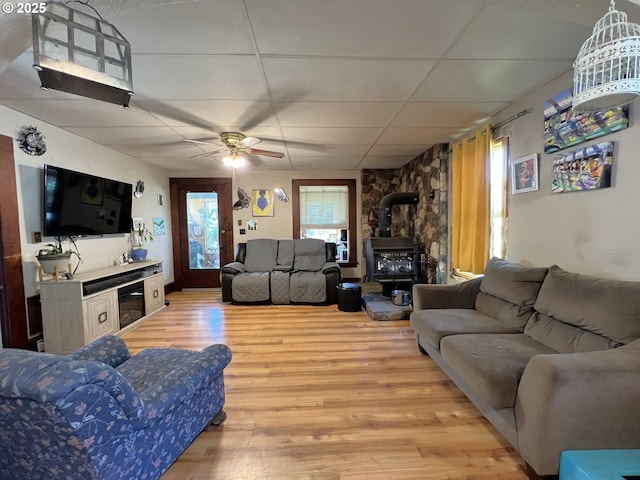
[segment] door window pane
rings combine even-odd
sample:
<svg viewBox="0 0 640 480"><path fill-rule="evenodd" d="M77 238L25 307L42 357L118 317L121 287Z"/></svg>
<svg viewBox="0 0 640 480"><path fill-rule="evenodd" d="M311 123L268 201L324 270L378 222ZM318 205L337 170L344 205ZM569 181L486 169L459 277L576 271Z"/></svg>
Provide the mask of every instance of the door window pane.
<svg viewBox="0 0 640 480"><path fill-rule="evenodd" d="M220 269L220 245L218 215L218 196L216 192L188 192L187 197L187 230L189 234L189 269Z"/></svg>

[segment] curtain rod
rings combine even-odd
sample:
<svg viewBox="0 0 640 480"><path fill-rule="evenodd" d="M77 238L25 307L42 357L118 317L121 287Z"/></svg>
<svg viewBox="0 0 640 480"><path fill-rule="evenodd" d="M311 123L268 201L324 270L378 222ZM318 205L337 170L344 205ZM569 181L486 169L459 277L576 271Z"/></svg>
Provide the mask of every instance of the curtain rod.
<svg viewBox="0 0 640 480"><path fill-rule="evenodd" d="M521 117L534 111L534 109L530 107L524 110L523 110L509 118L491 127L492 131L494 131L502 126L503 126L511 122L516 119Z"/></svg>

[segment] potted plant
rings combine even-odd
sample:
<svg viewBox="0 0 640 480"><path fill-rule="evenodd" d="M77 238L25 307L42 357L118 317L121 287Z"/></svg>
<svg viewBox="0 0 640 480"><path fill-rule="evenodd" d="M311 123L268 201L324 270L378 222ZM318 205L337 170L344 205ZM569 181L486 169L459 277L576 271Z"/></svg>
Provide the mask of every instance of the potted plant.
<svg viewBox="0 0 640 480"><path fill-rule="evenodd" d="M49 274L59 273L68 272L70 261L72 255L76 256L80 263L82 260L74 240L70 237L68 237L69 241L73 244L74 249L68 249L64 252L62 245L63 237L55 237L55 243L49 243L46 248L39 251L37 258L42 268L42 272Z"/></svg>
<svg viewBox="0 0 640 480"><path fill-rule="evenodd" d="M146 242L149 242L153 241L153 236L144 223L140 223L133 231L132 240L132 249L131 256L134 261L145 261L148 253L146 246L145 247Z"/></svg>

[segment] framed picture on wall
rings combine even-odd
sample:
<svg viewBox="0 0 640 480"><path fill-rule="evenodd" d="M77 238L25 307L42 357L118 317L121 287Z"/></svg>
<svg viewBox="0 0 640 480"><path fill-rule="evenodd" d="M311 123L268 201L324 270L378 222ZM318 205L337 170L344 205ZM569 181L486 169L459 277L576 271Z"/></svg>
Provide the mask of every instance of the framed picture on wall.
<svg viewBox="0 0 640 480"><path fill-rule="evenodd" d="M572 90L566 90L546 101L544 105L544 153L553 153L608 134L627 128L629 124L629 109L628 105L590 113L577 113L572 110Z"/></svg>
<svg viewBox="0 0 640 480"><path fill-rule="evenodd" d="M272 190L252 190L252 215L255 217L270 217L274 216L274 194Z"/></svg>
<svg viewBox="0 0 640 480"><path fill-rule="evenodd" d="M556 154L553 165L552 192L557 193L576 191L592 190L610 187L613 164L614 142L603 142L598 144L589 146L581 149L560 154Z"/></svg>
<svg viewBox="0 0 640 480"><path fill-rule="evenodd" d="M511 165L511 174L512 194L518 194L538 190L539 186L538 165L538 154L532 154L513 161Z"/></svg>

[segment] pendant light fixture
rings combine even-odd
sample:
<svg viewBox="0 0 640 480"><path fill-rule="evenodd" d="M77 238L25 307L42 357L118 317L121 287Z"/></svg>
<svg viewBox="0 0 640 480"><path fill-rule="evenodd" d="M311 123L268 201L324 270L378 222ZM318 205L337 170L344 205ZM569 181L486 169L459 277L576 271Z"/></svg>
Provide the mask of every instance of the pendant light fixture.
<svg viewBox="0 0 640 480"><path fill-rule="evenodd" d="M613 108L629 104L640 92L640 25L627 22L627 14L615 9L615 2L611 0L608 12L595 24L592 35L583 44L574 63L573 110L578 113L589 113Z"/></svg>

